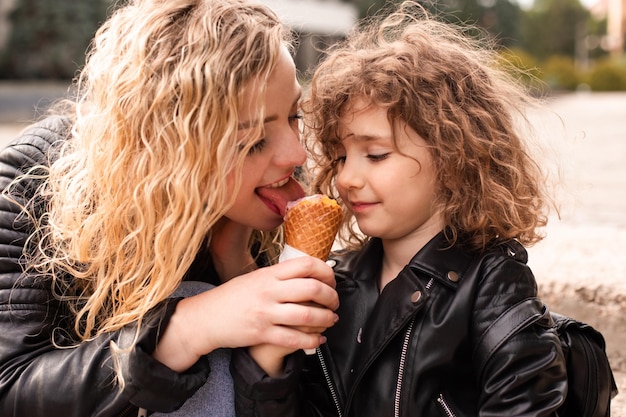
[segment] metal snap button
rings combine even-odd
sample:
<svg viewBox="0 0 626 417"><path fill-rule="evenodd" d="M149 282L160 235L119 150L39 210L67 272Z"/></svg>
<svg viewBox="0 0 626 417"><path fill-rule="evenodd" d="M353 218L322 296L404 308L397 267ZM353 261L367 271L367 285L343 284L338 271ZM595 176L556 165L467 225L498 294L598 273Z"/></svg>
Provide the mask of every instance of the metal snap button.
<svg viewBox="0 0 626 417"><path fill-rule="evenodd" d="M412 303L417 303L420 299L422 295L421 291L417 290L419 291L415 291L411 296L411 298L410 298Z"/></svg>
<svg viewBox="0 0 626 417"><path fill-rule="evenodd" d="M460 277L458 273L454 271L450 271L447 273L447 277L449 281L454 282L458 282Z"/></svg>

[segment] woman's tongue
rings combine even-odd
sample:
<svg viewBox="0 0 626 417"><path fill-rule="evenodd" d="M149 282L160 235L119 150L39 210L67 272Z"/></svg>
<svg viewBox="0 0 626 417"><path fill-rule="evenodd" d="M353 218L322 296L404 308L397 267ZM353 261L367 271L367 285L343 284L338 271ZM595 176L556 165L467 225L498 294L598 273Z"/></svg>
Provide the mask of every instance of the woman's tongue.
<svg viewBox="0 0 626 417"><path fill-rule="evenodd" d="M262 187L257 188L256 192L267 206L284 218L287 202L296 200L305 196L301 185L297 181L292 178L290 178L288 182L283 186L278 188Z"/></svg>

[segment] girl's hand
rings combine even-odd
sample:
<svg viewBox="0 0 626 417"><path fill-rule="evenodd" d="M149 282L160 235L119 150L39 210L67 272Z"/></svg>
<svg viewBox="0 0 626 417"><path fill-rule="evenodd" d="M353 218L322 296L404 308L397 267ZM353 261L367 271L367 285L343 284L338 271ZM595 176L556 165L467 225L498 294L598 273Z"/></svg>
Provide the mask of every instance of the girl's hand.
<svg viewBox="0 0 626 417"><path fill-rule="evenodd" d="M248 347L248 351L250 355L261 368L271 377L278 377L283 373L285 356L286 356L294 351L291 349L273 345L265 344Z"/></svg>
<svg viewBox="0 0 626 417"><path fill-rule="evenodd" d="M203 355L222 347L239 347L269 344L284 348L285 354L300 349L315 348L325 341L321 332L336 323L337 317L334 311L339 305L338 296L334 289L335 283L333 270L321 260L310 257L300 257L236 277L209 291L180 301L154 353L155 358L174 370L181 371L188 369ZM313 329L319 332L307 333Z"/></svg>

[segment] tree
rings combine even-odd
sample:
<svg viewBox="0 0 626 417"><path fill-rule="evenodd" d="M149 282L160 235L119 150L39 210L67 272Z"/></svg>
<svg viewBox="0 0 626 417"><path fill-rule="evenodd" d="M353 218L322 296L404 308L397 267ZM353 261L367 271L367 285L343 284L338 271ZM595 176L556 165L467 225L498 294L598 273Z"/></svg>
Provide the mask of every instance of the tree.
<svg viewBox="0 0 626 417"><path fill-rule="evenodd" d="M439 18L450 23L473 26L480 30L472 31L477 36L489 35L498 45L508 47L517 46L521 37L521 30L522 10L515 1L505 0L426 0L420 2L426 9ZM381 7L400 4L401 0L354 0L359 8L361 16L371 15L377 12Z"/></svg>
<svg viewBox="0 0 626 417"><path fill-rule="evenodd" d="M77 0L73 1L61 0L18 0L9 17L12 27L8 42L0 59L0 77L29 79L36 78L52 78L63 79L72 78L83 63L86 50L98 26L104 21L110 1L104 0Z"/></svg>
<svg viewBox="0 0 626 417"><path fill-rule="evenodd" d="M525 48L533 55L541 60L553 55L560 55L575 58L577 44L584 35L586 25L589 18L589 13L581 4L579 0L536 0L531 9L527 12L523 26L523 36Z"/></svg>
<svg viewBox="0 0 626 417"><path fill-rule="evenodd" d="M518 46L521 35L521 19L522 11L517 3L507 0L442 0L436 4L437 9L441 11L445 20L453 22L463 22L471 25L475 25L482 29L501 46L508 47Z"/></svg>

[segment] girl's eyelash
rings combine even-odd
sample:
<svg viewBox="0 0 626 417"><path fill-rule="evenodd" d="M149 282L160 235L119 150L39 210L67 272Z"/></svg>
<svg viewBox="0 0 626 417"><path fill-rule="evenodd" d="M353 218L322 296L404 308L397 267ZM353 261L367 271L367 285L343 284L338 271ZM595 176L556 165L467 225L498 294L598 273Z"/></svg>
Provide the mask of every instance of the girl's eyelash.
<svg viewBox="0 0 626 417"><path fill-rule="evenodd" d="M368 154L366 157L373 162L375 162L384 160L389 157L390 153L386 153L382 154ZM333 161L334 164L343 163L344 163L346 159L345 155L341 156L337 156Z"/></svg>
<svg viewBox="0 0 626 417"><path fill-rule="evenodd" d="M389 153L385 153L383 154L371 154L367 156L367 158L373 161L380 161L386 159L389 155Z"/></svg>
<svg viewBox="0 0 626 417"><path fill-rule="evenodd" d="M296 112L294 115L290 115L289 118L291 120L300 120L304 117L303 116L300 112Z"/></svg>

